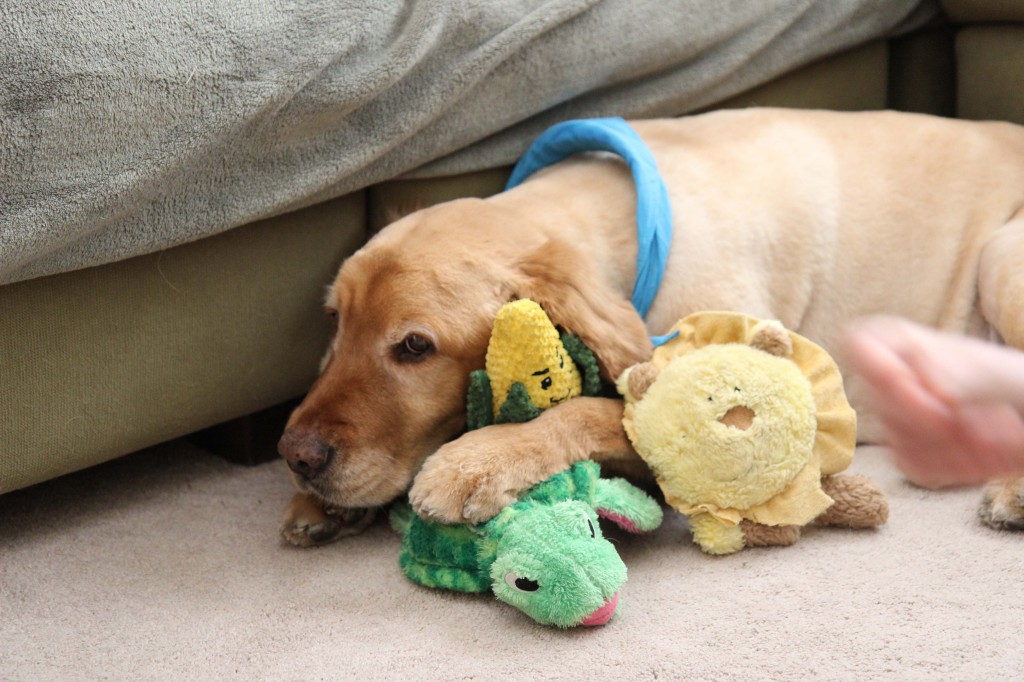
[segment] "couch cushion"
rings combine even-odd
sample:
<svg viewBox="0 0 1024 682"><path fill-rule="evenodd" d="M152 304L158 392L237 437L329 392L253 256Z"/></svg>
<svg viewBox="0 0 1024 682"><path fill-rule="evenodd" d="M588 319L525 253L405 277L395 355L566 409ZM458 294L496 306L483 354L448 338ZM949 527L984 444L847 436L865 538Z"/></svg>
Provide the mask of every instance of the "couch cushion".
<svg viewBox="0 0 1024 682"><path fill-rule="evenodd" d="M429 179L419 179L397 180L380 183L368 189L368 218L371 231L375 231L405 215L436 204L464 197L486 197L502 191L511 172L511 166L502 168Z"/></svg>
<svg viewBox="0 0 1024 682"><path fill-rule="evenodd" d="M775 106L845 110L865 110L886 108L887 102L887 43L879 41L810 64L768 83L716 104L714 109L759 106Z"/></svg>
<svg viewBox="0 0 1024 682"><path fill-rule="evenodd" d="M962 118L1005 120L1024 124L1024 90L1021 86L1024 81L1024 25L967 27L958 33L957 40L958 81L957 86L957 115Z"/></svg>
<svg viewBox="0 0 1024 682"><path fill-rule="evenodd" d="M951 27L945 26L911 34L892 41L890 45L889 72L889 107L893 109L952 117L955 113L955 83L956 79L955 32Z"/></svg>
<svg viewBox="0 0 1024 682"><path fill-rule="evenodd" d="M942 0L942 6L949 18L958 23L977 22L996 22L1011 21L1024 22L1024 3L1019 0Z"/></svg>
<svg viewBox="0 0 1024 682"><path fill-rule="evenodd" d="M343 257L364 242L364 197L358 194L162 252L116 263L0 287L0 453L0 493L60 475L281 402L304 392L313 379L329 333L321 308L321 296Z"/></svg>

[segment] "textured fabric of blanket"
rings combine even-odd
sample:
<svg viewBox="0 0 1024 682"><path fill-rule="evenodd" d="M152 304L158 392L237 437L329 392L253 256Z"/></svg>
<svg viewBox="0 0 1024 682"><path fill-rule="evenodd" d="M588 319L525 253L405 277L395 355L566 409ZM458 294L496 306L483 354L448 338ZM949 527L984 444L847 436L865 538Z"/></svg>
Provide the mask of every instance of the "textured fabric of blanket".
<svg viewBox="0 0 1024 682"><path fill-rule="evenodd" d="M815 59L921 22L934 10L928 0L500 0L122 0L4 0L0 14L0 284L107 262L189 241L417 170L419 175L459 172L511 163L537 133L558 120L575 117L677 115L703 107Z"/></svg>

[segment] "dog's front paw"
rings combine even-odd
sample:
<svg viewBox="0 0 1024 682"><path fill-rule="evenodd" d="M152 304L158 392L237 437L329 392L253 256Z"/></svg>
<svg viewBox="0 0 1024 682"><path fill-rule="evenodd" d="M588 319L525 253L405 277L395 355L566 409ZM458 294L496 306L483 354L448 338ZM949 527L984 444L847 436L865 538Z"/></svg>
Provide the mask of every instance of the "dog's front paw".
<svg viewBox="0 0 1024 682"><path fill-rule="evenodd" d="M294 546L307 547L327 544L340 538L361 533L376 517L376 509L338 509L324 506L317 498L306 493L297 493L285 510L281 533L283 540Z"/></svg>
<svg viewBox="0 0 1024 682"><path fill-rule="evenodd" d="M516 501L515 493L505 489L489 475L470 475L443 467L425 468L417 477L409 494L410 502L417 514L428 520L444 524L467 523L483 523L497 515L503 508Z"/></svg>
<svg viewBox="0 0 1024 682"><path fill-rule="evenodd" d="M417 514L428 520L446 524L463 523L482 523L492 518L506 506L514 502L519 491L510 485L504 471L491 469L486 459L458 455L461 451L449 444L429 458L417 476L409 494L410 503Z"/></svg>
<svg viewBox="0 0 1024 682"><path fill-rule="evenodd" d="M985 489L982 501L979 507L978 514L983 523L998 530L1005 530L1024 531L1024 477L991 482Z"/></svg>
<svg viewBox="0 0 1024 682"><path fill-rule="evenodd" d="M416 513L426 519L444 523L484 523L517 500L520 494L593 452L613 452L620 443L629 448L625 434L618 424L621 419L621 401L580 397L549 409L535 419L522 423L493 425L470 431L443 446L427 459L414 481L410 494L410 501ZM616 421L609 420L609 406ZM598 437L611 432L611 437Z"/></svg>

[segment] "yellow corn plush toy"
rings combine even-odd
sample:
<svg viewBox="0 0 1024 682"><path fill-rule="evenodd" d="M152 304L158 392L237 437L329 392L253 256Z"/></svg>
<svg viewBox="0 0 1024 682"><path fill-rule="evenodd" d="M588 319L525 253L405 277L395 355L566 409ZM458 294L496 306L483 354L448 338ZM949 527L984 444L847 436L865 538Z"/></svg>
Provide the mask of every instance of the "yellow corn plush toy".
<svg viewBox="0 0 1024 682"><path fill-rule="evenodd" d="M523 422L536 417L541 411L579 395L595 395L601 387L596 359L587 347L575 336L559 332L539 304L529 299L520 299L504 305L497 314L488 346L484 370L471 373L468 403L468 428L473 429L495 423Z"/></svg>
<svg viewBox="0 0 1024 682"><path fill-rule="evenodd" d="M802 527L811 523L861 528L881 525L888 517L885 495L868 478L838 474L850 465L856 444L856 416L846 399L839 369L823 349L774 321L763 321L736 313L707 312L689 316L673 328L680 334L656 350L653 360L627 369L616 384L626 401L623 425L637 452L650 465L669 504L688 516L694 540L708 554L727 554L750 546L787 545L797 541Z"/></svg>

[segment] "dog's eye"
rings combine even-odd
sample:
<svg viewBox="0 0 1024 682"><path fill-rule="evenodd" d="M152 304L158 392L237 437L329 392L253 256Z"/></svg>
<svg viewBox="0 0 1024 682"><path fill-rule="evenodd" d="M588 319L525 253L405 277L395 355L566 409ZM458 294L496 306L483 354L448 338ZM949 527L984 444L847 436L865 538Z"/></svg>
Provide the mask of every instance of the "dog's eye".
<svg viewBox="0 0 1024 682"><path fill-rule="evenodd" d="M422 360L434 350L433 344L430 340L419 334L412 333L406 336L396 349L399 361L414 362Z"/></svg>
<svg viewBox="0 0 1024 682"><path fill-rule="evenodd" d="M552 385L552 378L549 376L543 379L540 385L543 390L548 390Z"/></svg>
<svg viewBox="0 0 1024 682"><path fill-rule="evenodd" d="M521 577L514 573L511 572L505 575L505 582L512 588L521 592L535 592L540 589L539 583L524 577Z"/></svg>
<svg viewBox="0 0 1024 682"><path fill-rule="evenodd" d="M337 309L331 308L325 308L325 312L328 318L329 332L332 338L333 343L333 338L337 336L339 329L339 314Z"/></svg>

